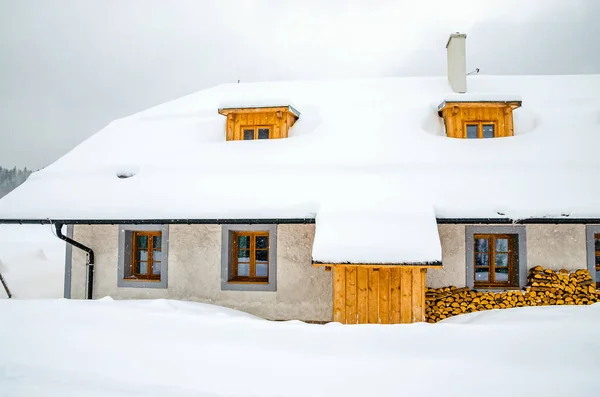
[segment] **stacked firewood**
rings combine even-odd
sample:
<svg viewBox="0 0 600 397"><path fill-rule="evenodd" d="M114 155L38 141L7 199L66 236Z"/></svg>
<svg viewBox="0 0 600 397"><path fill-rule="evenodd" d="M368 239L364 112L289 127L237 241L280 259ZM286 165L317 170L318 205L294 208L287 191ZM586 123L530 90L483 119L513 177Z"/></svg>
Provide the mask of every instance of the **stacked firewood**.
<svg viewBox="0 0 600 397"><path fill-rule="evenodd" d="M498 292L489 292L471 290L467 287L463 288L449 287L434 289L427 289L426 296L427 301L426 316L428 322L433 323L455 315L486 310L530 306L561 305L589 305L600 301L600 290L596 290L594 283L588 271L583 269L570 273L566 270L555 271L537 266L529 271L527 287L523 290L518 290Z"/></svg>

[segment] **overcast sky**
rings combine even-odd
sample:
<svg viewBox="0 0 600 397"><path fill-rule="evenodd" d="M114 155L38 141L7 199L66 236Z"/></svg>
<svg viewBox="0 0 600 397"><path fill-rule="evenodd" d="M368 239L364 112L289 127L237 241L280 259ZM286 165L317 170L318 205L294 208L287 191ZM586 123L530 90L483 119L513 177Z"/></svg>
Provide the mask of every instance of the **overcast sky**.
<svg viewBox="0 0 600 397"><path fill-rule="evenodd" d="M449 32L467 32L468 69L479 67L484 74L567 74L600 73L600 0L407 0L386 1L314 0L213 0L0 0L0 166L39 168L47 165L113 120L195 91L222 83L240 81L285 80L446 74L445 45Z"/></svg>

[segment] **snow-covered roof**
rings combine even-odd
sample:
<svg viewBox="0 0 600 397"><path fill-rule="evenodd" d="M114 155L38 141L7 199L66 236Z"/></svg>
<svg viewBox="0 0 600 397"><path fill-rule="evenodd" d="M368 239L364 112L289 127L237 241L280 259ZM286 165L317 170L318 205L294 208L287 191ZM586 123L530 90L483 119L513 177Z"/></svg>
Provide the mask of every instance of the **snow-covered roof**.
<svg viewBox="0 0 600 397"><path fill-rule="evenodd" d="M469 76L467 98L522 99L522 107L514 111L515 137L494 139L466 140L445 138L444 125L436 110L440 102L459 96L452 93L445 77L422 77L332 81L275 82L219 85L115 121L42 171L34 173L22 186L0 200L0 219L158 219L315 218L322 204L334 197L368 193L370 185L385 186L383 193L392 198L415 193L431 206L437 218L513 218L570 216L600 218L600 155L600 75L560 76ZM225 141L225 117L217 113L221 107L244 103L293 105L301 114L286 140ZM121 179L116 174L134 175Z"/></svg>
<svg viewBox="0 0 600 397"><path fill-rule="evenodd" d="M320 206L316 219L315 235L312 252L313 261L322 264L388 264L423 265L436 266L441 265L441 246L437 228L437 224L431 201L408 192L400 196L389 196L386 191L369 186L369 189L349 196L332 197Z"/></svg>

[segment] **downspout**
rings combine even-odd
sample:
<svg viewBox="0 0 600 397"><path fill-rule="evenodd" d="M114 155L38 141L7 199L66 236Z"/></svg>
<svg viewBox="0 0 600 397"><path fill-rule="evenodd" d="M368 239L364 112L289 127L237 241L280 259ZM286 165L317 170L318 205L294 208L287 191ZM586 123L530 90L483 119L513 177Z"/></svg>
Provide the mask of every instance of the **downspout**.
<svg viewBox="0 0 600 397"><path fill-rule="evenodd" d="M63 223L54 223L55 228L57 237L66 242L82 250L87 252L88 256L87 266L87 299L92 299L93 293L94 262L94 253L92 249L62 234L62 230Z"/></svg>

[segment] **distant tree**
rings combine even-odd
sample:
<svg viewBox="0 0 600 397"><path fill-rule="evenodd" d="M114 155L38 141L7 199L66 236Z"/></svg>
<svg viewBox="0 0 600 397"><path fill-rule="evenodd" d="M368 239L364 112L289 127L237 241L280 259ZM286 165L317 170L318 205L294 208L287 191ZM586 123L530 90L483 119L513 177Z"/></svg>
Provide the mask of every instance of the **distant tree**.
<svg viewBox="0 0 600 397"><path fill-rule="evenodd" d="M25 167L24 169L18 169L14 166L12 169L4 168L0 166L0 198L4 196L17 187L26 181L26 180L32 172Z"/></svg>

